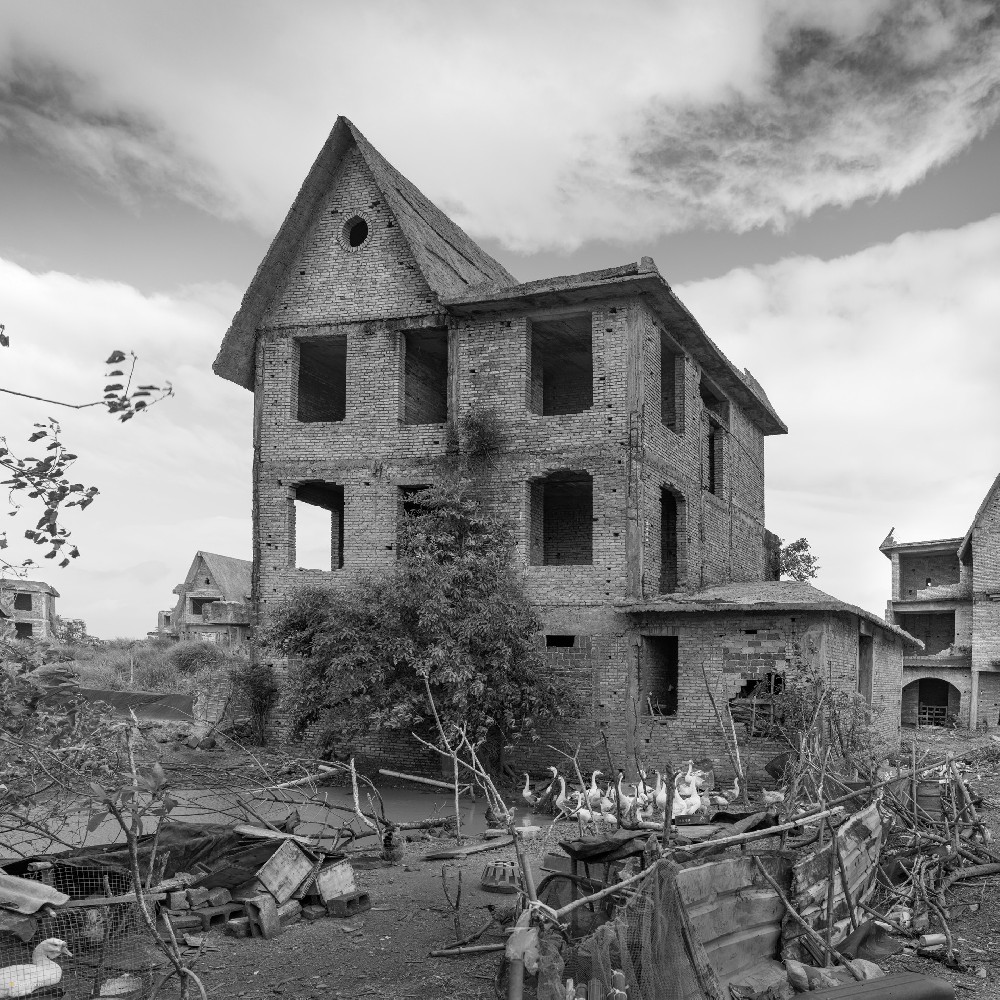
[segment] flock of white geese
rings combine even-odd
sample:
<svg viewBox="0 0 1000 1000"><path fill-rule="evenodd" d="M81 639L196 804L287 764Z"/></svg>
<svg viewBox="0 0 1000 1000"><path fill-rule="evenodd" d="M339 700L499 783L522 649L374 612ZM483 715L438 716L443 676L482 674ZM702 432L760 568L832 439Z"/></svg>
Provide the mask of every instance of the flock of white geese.
<svg viewBox="0 0 1000 1000"><path fill-rule="evenodd" d="M706 772L696 769L690 760L685 771L679 771L671 784L658 770L653 771L654 780L650 784L647 771L639 771L639 782L624 785L624 770L619 769L615 783L610 782L602 789L597 780L604 772L593 770L589 787L568 792L566 778L550 765L551 779L532 788L529 773L524 773L525 783L521 793L522 799L534 813L549 813L558 818L579 819L586 823L601 821L610 825L617 825L620 817L624 825L641 820L654 820L666 814L669 796L672 818L707 814L712 807L726 806L740 795L738 779L734 781L734 787L718 795L707 792L708 778Z"/></svg>

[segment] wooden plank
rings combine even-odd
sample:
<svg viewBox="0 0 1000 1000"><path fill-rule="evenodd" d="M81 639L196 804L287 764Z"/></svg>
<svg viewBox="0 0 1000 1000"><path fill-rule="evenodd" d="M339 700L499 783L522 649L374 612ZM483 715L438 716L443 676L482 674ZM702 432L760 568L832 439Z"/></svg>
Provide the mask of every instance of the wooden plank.
<svg viewBox="0 0 1000 1000"><path fill-rule="evenodd" d="M514 841L512 837L471 844L433 852L424 856L423 860L451 860L482 852L512 845Z"/></svg>

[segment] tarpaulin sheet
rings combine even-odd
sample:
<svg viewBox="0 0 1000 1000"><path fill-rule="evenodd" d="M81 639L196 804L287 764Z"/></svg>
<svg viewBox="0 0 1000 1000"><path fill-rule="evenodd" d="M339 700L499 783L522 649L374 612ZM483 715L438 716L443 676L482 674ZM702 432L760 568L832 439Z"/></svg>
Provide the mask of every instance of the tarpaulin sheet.
<svg viewBox="0 0 1000 1000"><path fill-rule="evenodd" d="M193 717L193 696L184 694L174 693L119 691L99 689L81 689L82 696L91 702L103 702L111 706L118 715L128 716L130 710L134 711L138 718L153 719L163 721L191 721Z"/></svg>

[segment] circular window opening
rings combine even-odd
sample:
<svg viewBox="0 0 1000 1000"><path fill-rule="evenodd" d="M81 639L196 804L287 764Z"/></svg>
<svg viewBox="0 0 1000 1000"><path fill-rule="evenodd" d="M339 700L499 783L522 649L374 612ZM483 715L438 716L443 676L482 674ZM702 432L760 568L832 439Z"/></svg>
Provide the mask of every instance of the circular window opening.
<svg viewBox="0 0 1000 1000"><path fill-rule="evenodd" d="M345 222L344 235L350 247L355 248L359 247L367 240L369 233L369 226L365 219L359 217L355 217Z"/></svg>

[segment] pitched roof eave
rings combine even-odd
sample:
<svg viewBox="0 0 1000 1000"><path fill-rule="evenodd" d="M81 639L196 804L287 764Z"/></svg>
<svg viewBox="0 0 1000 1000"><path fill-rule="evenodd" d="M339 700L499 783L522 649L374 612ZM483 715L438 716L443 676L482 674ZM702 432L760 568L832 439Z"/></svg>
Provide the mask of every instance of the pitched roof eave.
<svg viewBox="0 0 1000 1000"><path fill-rule="evenodd" d="M959 545L957 552L958 558L964 562L970 553L973 532L985 509L993 497L1000 489L1000 474L998 474L979 507L968 530Z"/></svg>
<svg viewBox="0 0 1000 1000"><path fill-rule="evenodd" d="M639 262L603 270L526 282L510 287L483 285L473 287L459 295L442 296L441 301L449 311L459 315L508 309L528 310L554 304L565 305L583 302L601 297L636 295L643 297L664 322L670 335L691 353L714 382L748 411L765 434L786 434L788 427L777 414L760 384L747 371L741 372L712 340L666 282L650 257Z"/></svg>

